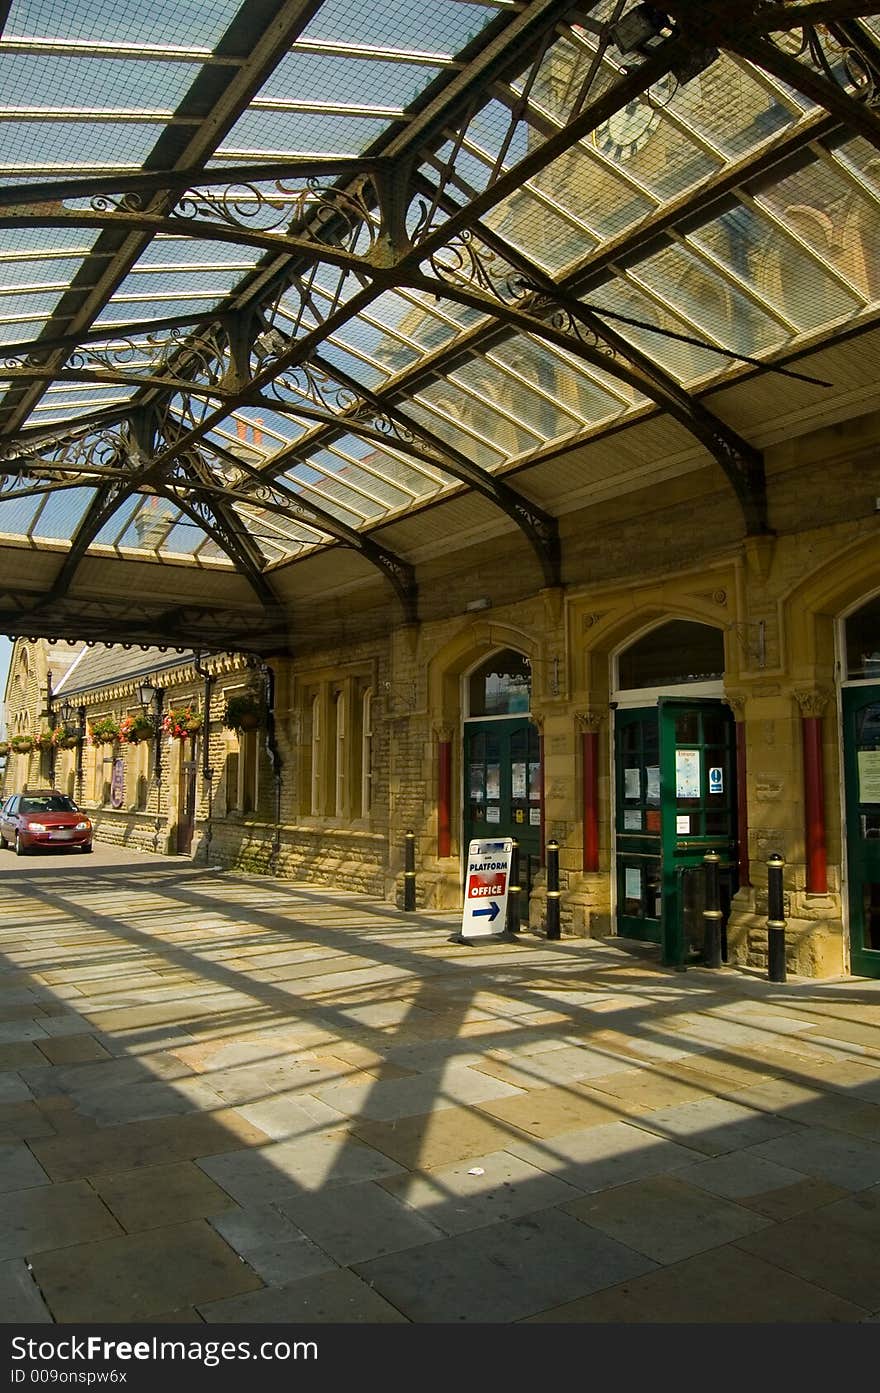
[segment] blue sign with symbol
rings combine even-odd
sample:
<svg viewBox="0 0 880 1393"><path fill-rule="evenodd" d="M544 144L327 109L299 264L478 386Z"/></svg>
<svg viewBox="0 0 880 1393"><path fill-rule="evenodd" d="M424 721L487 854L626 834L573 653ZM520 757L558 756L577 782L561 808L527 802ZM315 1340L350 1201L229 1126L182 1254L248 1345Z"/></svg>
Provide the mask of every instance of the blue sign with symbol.
<svg viewBox="0 0 880 1393"><path fill-rule="evenodd" d="M720 767L710 767L709 772L709 794L719 794L723 793L723 769Z"/></svg>

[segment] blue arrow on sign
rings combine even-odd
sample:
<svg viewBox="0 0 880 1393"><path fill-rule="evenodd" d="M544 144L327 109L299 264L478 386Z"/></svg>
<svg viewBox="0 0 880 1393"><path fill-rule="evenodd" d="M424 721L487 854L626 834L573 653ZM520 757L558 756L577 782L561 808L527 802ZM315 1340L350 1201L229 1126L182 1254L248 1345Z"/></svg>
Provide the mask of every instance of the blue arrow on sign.
<svg viewBox="0 0 880 1393"><path fill-rule="evenodd" d="M473 911L473 917L481 917L488 916L491 924L500 912L498 903L492 900L487 908L476 910Z"/></svg>

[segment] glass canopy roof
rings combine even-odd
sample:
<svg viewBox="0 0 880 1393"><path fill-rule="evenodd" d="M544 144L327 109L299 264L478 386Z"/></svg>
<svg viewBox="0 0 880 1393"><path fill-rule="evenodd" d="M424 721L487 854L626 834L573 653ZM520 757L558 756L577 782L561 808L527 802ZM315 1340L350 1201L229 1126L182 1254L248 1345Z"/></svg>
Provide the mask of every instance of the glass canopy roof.
<svg viewBox="0 0 880 1393"><path fill-rule="evenodd" d="M683 0L660 8L628 0L570 5L546 0L222 0L78 0L12 0L0 40L0 548L66 544L40 606L63 597L86 556L117 556L237 571L271 607L274 571L326 547L345 546L379 569L411 613L416 600L411 560L383 544L382 527L464 489L478 492L522 530L551 583L558 568L554 519L528 499L528 464L651 410L667 410L716 460L741 503L747 532L766 528L760 453L712 414L704 390L748 369L798 375L788 363L805 349L876 321L880 291L880 6L846 0L776 3ZM28 601L5 599L0 618L19 632Z"/></svg>

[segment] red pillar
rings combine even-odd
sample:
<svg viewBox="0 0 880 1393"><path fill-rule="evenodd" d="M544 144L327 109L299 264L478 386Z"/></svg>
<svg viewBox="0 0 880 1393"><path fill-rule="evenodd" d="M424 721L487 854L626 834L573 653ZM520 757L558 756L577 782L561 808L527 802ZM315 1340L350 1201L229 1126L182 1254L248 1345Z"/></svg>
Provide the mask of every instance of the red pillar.
<svg viewBox="0 0 880 1393"><path fill-rule="evenodd" d="M545 745L543 728L541 728L539 740L540 778L540 863L543 867L546 863L545 850Z"/></svg>
<svg viewBox="0 0 880 1393"><path fill-rule="evenodd" d="M806 868L806 892L823 894L827 892L826 837L824 806L824 784L822 750L822 720L821 715L803 713L801 718L802 726Z"/></svg>
<svg viewBox="0 0 880 1393"><path fill-rule="evenodd" d="M440 738L438 746L438 796L437 800L438 816L438 834L437 853L439 858L449 857L451 853L451 815L452 785L451 772L452 768L451 747L451 740Z"/></svg>
<svg viewBox="0 0 880 1393"><path fill-rule="evenodd" d="M599 871L598 756L598 730L584 727L582 735L583 775L583 869L586 872Z"/></svg>

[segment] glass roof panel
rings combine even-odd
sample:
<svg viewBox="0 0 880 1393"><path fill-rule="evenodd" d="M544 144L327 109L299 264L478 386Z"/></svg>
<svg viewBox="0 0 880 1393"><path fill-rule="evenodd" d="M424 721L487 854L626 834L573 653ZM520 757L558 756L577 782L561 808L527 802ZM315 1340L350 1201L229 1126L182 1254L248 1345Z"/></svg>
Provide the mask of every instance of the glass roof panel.
<svg viewBox="0 0 880 1393"><path fill-rule="evenodd" d="M533 436L532 445L570 432L576 426L570 417L563 417L553 402L546 400L512 377L488 358L479 356L458 367L448 376L450 380L495 403Z"/></svg>
<svg viewBox="0 0 880 1393"><path fill-rule="evenodd" d="M133 514L140 506L142 501L140 496L136 495L125 500L113 517L104 525L97 535L95 540L96 544L111 546L125 530Z"/></svg>
<svg viewBox="0 0 880 1393"><path fill-rule="evenodd" d="M485 219L486 225L547 270L554 272L582 259L598 240L573 219L567 219L527 190L522 190L505 200L490 212Z"/></svg>
<svg viewBox="0 0 880 1393"><path fill-rule="evenodd" d="M488 356L553 398L560 408L587 423L604 419L619 412L621 408L619 400L604 391L583 371L576 368L571 361L558 355L524 335L520 335L506 342L496 345Z"/></svg>
<svg viewBox="0 0 880 1393"><path fill-rule="evenodd" d="M406 48L441 54L457 52L496 18L496 10L490 5L463 3L458 0L433 0L429 6L422 0L388 0L380 6L365 6L362 0L327 0L303 31L303 38L350 42L355 34L359 43L375 47Z"/></svg>
<svg viewBox="0 0 880 1393"><path fill-rule="evenodd" d="M121 5L118 0L80 0L75 4L59 4L57 0L13 0L4 30L5 36L40 36L93 42L112 41L130 44L156 42L159 35L164 43L212 48L239 10L240 0L151 0L149 5Z"/></svg>
<svg viewBox="0 0 880 1393"><path fill-rule="evenodd" d="M300 155L359 155L389 126L391 118L380 119L341 114L335 115L312 112L282 113L251 109L242 115L219 148L215 162L245 158L290 157Z"/></svg>
<svg viewBox="0 0 880 1393"><path fill-rule="evenodd" d="M4 52L0 43L0 85L4 108L79 109L95 110L122 109L129 111L173 111L200 70L196 64L122 61L78 54L74 57L61 56L12 54Z"/></svg>
<svg viewBox="0 0 880 1393"><path fill-rule="evenodd" d="M69 539L81 520L96 494L96 489L78 487L60 491L49 495L33 529L34 539Z"/></svg>
<svg viewBox="0 0 880 1393"><path fill-rule="evenodd" d="M859 309L859 300L823 269L817 259L800 248L794 238L787 236L757 209L740 205L691 234L688 240L712 253L720 262L753 287L756 294L800 329L814 329Z"/></svg>
<svg viewBox="0 0 880 1393"><path fill-rule="evenodd" d="M866 140L860 137L840 143L834 150L834 156L847 168L854 172L869 188L872 193L880 198L880 152Z"/></svg>
<svg viewBox="0 0 880 1393"><path fill-rule="evenodd" d="M0 174L5 175L28 171L45 173L46 177L66 173L139 168L163 131L163 125L138 122L50 120L40 121L15 119L0 121Z"/></svg>
<svg viewBox="0 0 880 1393"><path fill-rule="evenodd" d="M246 270L257 262L263 253L260 249L246 246L193 238L159 235L151 241L138 260L134 269L138 270L148 266L203 267L223 266L240 270Z"/></svg>
<svg viewBox="0 0 880 1393"><path fill-rule="evenodd" d="M640 322L643 327L609 318L606 322L613 332L632 344L664 370L682 382L688 382L718 371L727 364L725 358L667 337L661 331L666 330L683 335L694 335L694 329L671 311L644 294L635 286L620 279L615 280L591 291L587 298L590 304ZM654 332L647 326L654 326Z"/></svg>
<svg viewBox="0 0 880 1393"><path fill-rule="evenodd" d="M179 517L179 510L166 499L155 496L140 497L140 505L135 511L131 521L116 544L122 547L151 550L156 549Z"/></svg>
<svg viewBox="0 0 880 1393"><path fill-rule="evenodd" d="M301 100L305 97L333 104L339 103L381 108L394 107L402 108L412 103L440 71L442 67L380 61L364 57L331 55L308 52L292 52L284 58L260 91L258 100Z"/></svg>
<svg viewBox="0 0 880 1393"><path fill-rule="evenodd" d="M461 427L455 424L446 410L442 412L430 408L418 394L406 403L405 415L451 446L472 461L488 468L495 468L504 461L505 455L503 448L496 448L486 440L476 438L470 432L471 422L470 418L476 406L469 398L465 398L462 413L457 419ZM456 394L460 404L463 398L460 393ZM448 389L449 396L454 394Z"/></svg>
<svg viewBox="0 0 880 1393"><path fill-rule="evenodd" d="M27 535L40 507L45 501L47 494L32 496L15 496L9 497L0 495L0 534L11 535ZM22 480L24 483L37 481Z"/></svg>
<svg viewBox="0 0 880 1393"><path fill-rule="evenodd" d="M877 279L874 271L875 258L869 255L868 248L880 246L880 206L866 194L861 194L851 180L830 160L813 160L807 168L797 171L755 194L756 202L778 217L829 266L839 272L870 300L877 297Z"/></svg>
<svg viewBox="0 0 880 1393"><path fill-rule="evenodd" d="M394 484L389 478L381 479L350 462L334 450L322 449L309 454L309 463L314 467L324 469L337 480L350 487L349 499L355 506L369 511L371 507L375 510L381 509L385 511L403 506L411 501L411 495Z"/></svg>

